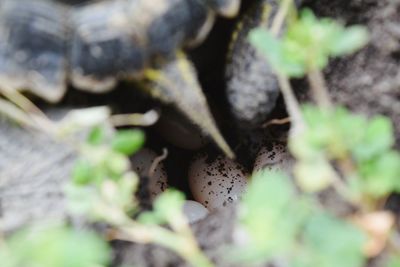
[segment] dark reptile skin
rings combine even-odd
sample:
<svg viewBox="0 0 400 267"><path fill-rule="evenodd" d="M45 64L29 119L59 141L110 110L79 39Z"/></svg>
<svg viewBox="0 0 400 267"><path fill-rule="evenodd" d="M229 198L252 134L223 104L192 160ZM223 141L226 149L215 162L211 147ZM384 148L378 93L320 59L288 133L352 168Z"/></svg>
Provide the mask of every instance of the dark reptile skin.
<svg viewBox="0 0 400 267"><path fill-rule="evenodd" d="M136 16L146 16L146 10L139 10L147 0L111 1L93 1L73 6L53 0L1 0L0 8L0 82L14 89L27 89L45 99L54 102L59 100L65 92L68 79L79 88L98 92L111 89L118 78L135 78L146 67L150 64L150 60L157 57L165 57L173 53L187 42L193 39L206 20L209 10L203 0L170 0L166 2L167 8L157 17L146 18L151 22L145 28L140 24L141 18Z"/></svg>
<svg viewBox="0 0 400 267"><path fill-rule="evenodd" d="M257 1L255 5L249 9L240 22L241 26L237 31L238 37L232 41L230 52L228 56L226 70L227 94L228 100L231 106L231 111L242 127L256 127L265 120L271 110L275 107L275 103L279 94L279 87L271 68L267 63L265 59L248 41L248 35L251 30L257 27L262 26L266 27L269 26L270 21L265 22L261 21L262 6L266 4L272 4L273 8L272 13L276 12L276 1L272 0Z"/></svg>

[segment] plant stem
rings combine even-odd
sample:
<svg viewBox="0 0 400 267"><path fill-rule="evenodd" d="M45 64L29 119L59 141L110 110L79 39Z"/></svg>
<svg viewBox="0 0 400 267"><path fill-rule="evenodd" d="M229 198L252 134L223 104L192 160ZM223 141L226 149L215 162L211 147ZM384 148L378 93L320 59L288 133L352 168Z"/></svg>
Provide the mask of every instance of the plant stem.
<svg viewBox="0 0 400 267"><path fill-rule="evenodd" d="M0 98L0 113L3 113L4 115L20 124L25 125L32 128L37 129L39 128L31 119L29 116L18 107L13 104L9 101Z"/></svg>
<svg viewBox="0 0 400 267"><path fill-rule="evenodd" d="M32 102L26 97L22 94L17 91L7 87L2 86L0 89L0 93L9 100L17 107L22 111L26 113L27 117L33 121L27 125L33 126L31 125L36 124L35 128L40 129L50 135L53 135L55 130L54 123Z"/></svg>
<svg viewBox="0 0 400 267"><path fill-rule="evenodd" d="M122 126L150 126L154 124L159 118L159 114L156 110L151 110L143 114L139 114L135 113L131 114L125 114L111 115L110 119L112 123L115 127Z"/></svg>
<svg viewBox="0 0 400 267"><path fill-rule="evenodd" d="M284 98L285 105L288 113L291 118L292 122L291 130L290 131L292 135L297 134L305 130L305 124L299 104L294 94L288 78L287 76L283 74L276 71L276 74L281 91ZM272 23L270 30L273 36L278 37L279 32L282 28L290 7L292 3L292 0L283 0L275 17Z"/></svg>
<svg viewBox="0 0 400 267"><path fill-rule="evenodd" d="M308 80L310 84L314 100L320 108L331 109L333 108L333 105L327 89L326 83L321 71L317 69L312 69L307 73Z"/></svg>
<svg viewBox="0 0 400 267"><path fill-rule="evenodd" d="M163 152L162 155L156 157L153 161L149 169L148 174L148 175L150 178L153 177L154 174L158 165L164 160L166 159L168 155L168 151L167 148L163 148Z"/></svg>
<svg viewBox="0 0 400 267"><path fill-rule="evenodd" d="M117 238L123 240L147 244L150 243L154 243L170 249L179 255L193 266L198 267L214 267L214 265L201 251L198 247L196 241L191 237L173 232L157 225L143 225L131 220L128 226L123 227L119 227L120 232L117 234Z"/></svg>
<svg viewBox="0 0 400 267"><path fill-rule="evenodd" d="M290 117L284 117L286 118L278 119L272 119L266 122L260 127L265 128L266 128L270 126L271 125L281 125L290 123L291 119Z"/></svg>
<svg viewBox="0 0 400 267"><path fill-rule="evenodd" d="M276 73L281 91L284 98L285 105L288 113L292 121L291 134L296 134L300 133L304 131L306 127L299 104L294 94L288 78L284 75L280 73Z"/></svg>
<svg viewBox="0 0 400 267"><path fill-rule="evenodd" d="M358 208L361 208L360 199L352 194L352 193L349 189L347 184L342 180L340 176L337 172L332 166L329 162L332 171L333 177L332 185L334 189L338 194L341 197L352 205Z"/></svg>
<svg viewBox="0 0 400 267"><path fill-rule="evenodd" d="M270 30L273 36L278 36L279 32L282 28L286 17L292 4L292 0L282 0L282 2L278 11L272 23L271 29Z"/></svg>

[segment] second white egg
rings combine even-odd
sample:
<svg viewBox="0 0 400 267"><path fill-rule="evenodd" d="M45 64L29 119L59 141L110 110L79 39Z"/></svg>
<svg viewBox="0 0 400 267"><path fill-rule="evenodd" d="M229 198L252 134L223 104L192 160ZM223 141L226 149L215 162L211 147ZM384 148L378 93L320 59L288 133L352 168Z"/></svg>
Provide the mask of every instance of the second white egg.
<svg viewBox="0 0 400 267"><path fill-rule="evenodd" d="M210 160L207 155L203 154L203 155L196 157L194 161L190 165L188 174L189 178L189 185L192 193L195 200L201 203L211 211L224 206L239 199L246 187L248 174L241 165L229 159L219 155L216 159Z"/></svg>

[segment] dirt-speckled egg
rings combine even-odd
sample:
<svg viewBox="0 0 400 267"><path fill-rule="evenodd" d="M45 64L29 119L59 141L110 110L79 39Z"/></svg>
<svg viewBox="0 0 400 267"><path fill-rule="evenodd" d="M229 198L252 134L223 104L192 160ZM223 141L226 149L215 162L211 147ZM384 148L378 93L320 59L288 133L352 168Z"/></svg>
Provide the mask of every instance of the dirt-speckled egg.
<svg viewBox="0 0 400 267"><path fill-rule="evenodd" d="M163 162L159 162L155 167L154 170L151 170L153 163L158 156L153 150L147 148L143 148L131 157L131 165L133 170L137 172L140 177L146 179L147 177L148 188L151 199L153 200L161 193L167 188L167 174L165 170Z"/></svg>
<svg viewBox="0 0 400 267"><path fill-rule="evenodd" d="M183 206L183 212L187 218L190 224L198 221L206 217L209 213L208 209L203 206L203 205L196 201L188 200L186 200Z"/></svg>
<svg viewBox="0 0 400 267"><path fill-rule="evenodd" d="M193 195L194 199L201 203L211 211L224 206L239 199L239 198L246 188L248 174L241 165L229 159L222 156L219 156L214 159L210 159L207 155L203 154L195 158L195 159L191 164L188 172L189 182L189 186Z"/></svg>
<svg viewBox="0 0 400 267"><path fill-rule="evenodd" d="M290 171L292 160L285 144L278 142L273 142L261 148L257 155L254 165L253 169L253 173L264 169L271 170L277 170L281 171L286 172Z"/></svg>

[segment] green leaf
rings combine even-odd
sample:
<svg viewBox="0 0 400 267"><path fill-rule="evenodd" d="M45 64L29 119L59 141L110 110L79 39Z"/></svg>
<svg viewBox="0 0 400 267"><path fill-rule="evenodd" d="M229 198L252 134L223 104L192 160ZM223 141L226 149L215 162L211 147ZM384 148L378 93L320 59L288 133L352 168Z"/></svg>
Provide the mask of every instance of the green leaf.
<svg viewBox="0 0 400 267"><path fill-rule="evenodd" d="M130 164L128 159L127 159L125 155L119 153L113 152L111 152L105 160L104 164L106 168L109 175L108 179L109 178L119 179L123 174L125 172L129 169Z"/></svg>
<svg viewBox="0 0 400 267"><path fill-rule="evenodd" d="M326 158L329 159L335 158L336 159L345 157L353 146L358 143L364 134L365 126L365 120L358 116L350 115L347 110L339 107L332 111L322 110L314 106L306 105L302 108L305 121L308 126L304 133L296 136L290 140L290 148L294 155L302 160L315 161L325 154Z"/></svg>
<svg viewBox="0 0 400 267"><path fill-rule="evenodd" d="M351 113L342 107L336 107L333 111L322 110L313 106L307 105L302 108L305 121L308 126L304 132L291 138L289 145L290 149L299 161L296 165L295 171L297 180L300 187L307 192L312 192L324 189L330 184L331 176L327 163L322 160L343 160L354 159L356 169L353 175L362 177L361 181L348 181L359 190L358 193L365 193L370 196L380 198L392 192L400 190L400 186L397 180L400 172L400 163L399 154L389 149L394 143L393 128L390 120L382 116L375 117L371 121L367 121L364 117Z"/></svg>
<svg viewBox="0 0 400 267"><path fill-rule="evenodd" d="M165 218L161 218L157 212L152 211L141 212L138 218L138 220L140 223L153 225L158 224L162 224L167 223L167 220Z"/></svg>
<svg viewBox="0 0 400 267"><path fill-rule="evenodd" d="M133 212L136 207L136 203L133 197L137 189L138 184L139 182L139 178L136 173L132 172L126 172L117 182L116 180L117 190L117 194L115 197L114 203L119 206L121 210L123 210L128 213Z"/></svg>
<svg viewBox="0 0 400 267"><path fill-rule="evenodd" d="M286 252L291 249L299 230L304 217L308 210L307 206L304 200L295 198L296 195L294 189L289 180L286 176L280 173L267 171L261 171L254 175L248 187L247 191L243 196L239 208L239 219L240 227L243 228L249 239L249 243L243 247L237 248L241 251L240 255L231 255L239 260L262 261Z"/></svg>
<svg viewBox="0 0 400 267"><path fill-rule="evenodd" d="M110 262L110 249L106 242L93 232L73 230L65 227L57 226L48 226L46 227L25 229L13 235L7 243L12 254L18 264L12 267L28 266L26 267L83 267L104 265Z"/></svg>
<svg viewBox="0 0 400 267"><path fill-rule="evenodd" d="M302 261L308 262L308 266L331 267L335 267L339 266L344 267L357 267L362 266L365 261L362 251L362 247L365 241L366 237L360 230L346 222L335 218L327 214L315 214L308 219L303 236L304 248L309 253L306 253L306 259L303 258Z"/></svg>
<svg viewBox="0 0 400 267"><path fill-rule="evenodd" d="M89 134L87 140L89 144L94 145L99 145L103 143L105 139L105 133L103 128L99 126L93 127Z"/></svg>
<svg viewBox="0 0 400 267"><path fill-rule="evenodd" d="M302 65L290 60L291 56L290 54L284 54L283 45L281 41L276 38L269 32L262 28L258 28L251 31L249 35L249 39L250 43L254 45L266 58L268 62L276 72L284 73L285 74L296 77L300 77L305 74L305 69Z"/></svg>
<svg viewBox="0 0 400 267"><path fill-rule="evenodd" d="M366 127L363 127L363 137L358 144L354 147L353 152L357 160L367 160L372 158L390 149L390 148L394 143L393 129L391 121L387 117L379 116L374 118L368 123Z"/></svg>
<svg viewBox="0 0 400 267"><path fill-rule="evenodd" d="M173 220L175 215L177 214L181 214L182 213L182 209L185 199L185 197L183 193L179 191L171 189L167 190L157 197L153 205L154 209L154 212L156 212L158 217L162 220L164 220L168 221Z"/></svg>
<svg viewBox="0 0 400 267"><path fill-rule="evenodd" d="M386 267L400 267L400 256L391 256L388 261L388 265L387 263Z"/></svg>
<svg viewBox="0 0 400 267"><path fill-rule="evenodd" d="M119 130L113 140L111 145L113 149L114 150L118 152L126 155L130 155L134 153L140 149L143 145L145 140L145 136L143 132L139 130Z"/></svg>
<svg viewBox="0 0 400 267"><path fill-rule="evenodd" d="M155 200L153 204L153 211L149 212L142 212L138 219L141 223L148 224L161 224L168 223L172 225L179 220L184 217L183 212L183 208L185 197L183 193L177 190L172 189L168 189L158 196Z"/></svg>
<svg viewBox="0 0 400 267"><path fill-rule="evenodd" d="M85 160L81 159L75 163L72 174L73 182L77 184L84 185L90 183L93 179L95 175L94 172L93 168L89 162Z"/></svg>
<svg viewBox="0 0 400 267"><path fill-rule="evenodd" d="M321 156L321 146L313 143L308 132L304 132L290 139L288 144L290 151L297 159L306 160L312 160Z"/></svg>
<svg viewBox="0 0 400 267"><path fill-rule="evenodd" d="M302 190L310 193L322 191L326 189L331 185L334 180L334 174L332 168L329 164L322 156L314 161L301 161L296 164L294 170L297 182L297 183Z"/></svg>
<svg viewBox="0 0 400 267"><path fill-rule="evenodd" d="M0 258L1 266L4 267L19 267L19 259L17 259L9 249L3 246L0 249Z"/></svg>
<svg viewBox="0 0 400 267"><path fill-rule="evenodd" d="M400 192L400 185L399 181L400 169L400 154L394 151L390 151L382 155L371 161L362 163L360 167L360 170L362 178L362 184L365 192L370 195L376 197L382 197L392 192Z"/></svg>
<svg viewBox="0 0 400 267"><path fill-rule="evenodd" d="M101 202L98 190L94 187L77 185L75 184L68 184L64 190L66 196L68 200L67 203L67 207L70 212L75 214L89 216L90 218L94 209L97 203Z"/></svg>
<svg viewBox="0 0 400 267"><path fill-rule="evenodd" d="M342 31L335 39L331 44L330 51L331 49L332 55L336 56L345 55L353 53L361 48L367 44L369 40L369 36L368 32L366 28L358 25L359 26L352 26Z"/></svg>
<svg viewBox="0 0 400 267"><path fill-rule="evenodd" d="M368 34L366 29L361 26L354 26L346 28L333 20L327 18L317 19L310 9L303 9L299 19L293 21L288 25L287 30L280 40L276 38L270 33L265 30L260 28L252 31L249 36L250 41L267 59L275 71L285 74L290 77L302 77L308 70L323 69L328 63L329 57L349 54L360 48L368 42Z"/></svg>

